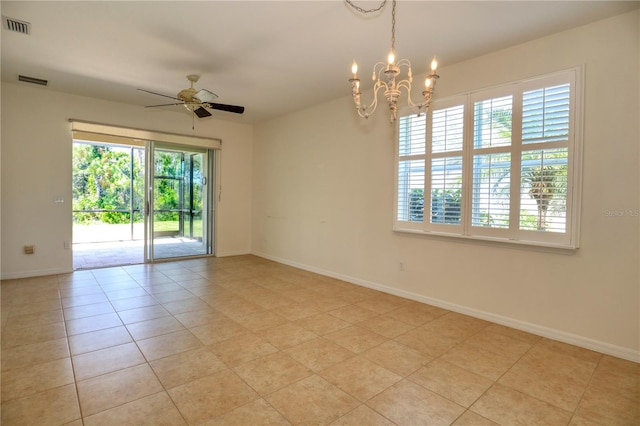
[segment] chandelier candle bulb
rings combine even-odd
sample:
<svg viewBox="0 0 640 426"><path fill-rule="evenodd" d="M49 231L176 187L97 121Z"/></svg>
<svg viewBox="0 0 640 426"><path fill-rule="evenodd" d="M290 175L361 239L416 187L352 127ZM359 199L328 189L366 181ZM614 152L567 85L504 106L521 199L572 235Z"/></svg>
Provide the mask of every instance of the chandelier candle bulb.
<svg viewBox="0 0 640 426"><path fill-rule="evenodd" d="M351 69L353 75L353 79L357 79L357 72L358 68L357 64L354 59Z"/></svg>

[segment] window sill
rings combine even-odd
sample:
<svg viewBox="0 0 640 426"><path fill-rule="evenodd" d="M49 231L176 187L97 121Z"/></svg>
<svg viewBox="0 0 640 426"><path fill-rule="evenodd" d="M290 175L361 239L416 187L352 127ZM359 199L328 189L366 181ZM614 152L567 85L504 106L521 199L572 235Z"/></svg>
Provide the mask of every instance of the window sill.
<svg viewBox="0 0 640 426"><path fill-rule="evenodd" d="M483 245L488 246L508 248L517 248L527 250L558 254L572 255L578 250L577 246L566 245L547 242L508 239L491 237L466 235L406 228L395 227L391 230L395 233L435 239L443 241L458 242Z"/></svg>

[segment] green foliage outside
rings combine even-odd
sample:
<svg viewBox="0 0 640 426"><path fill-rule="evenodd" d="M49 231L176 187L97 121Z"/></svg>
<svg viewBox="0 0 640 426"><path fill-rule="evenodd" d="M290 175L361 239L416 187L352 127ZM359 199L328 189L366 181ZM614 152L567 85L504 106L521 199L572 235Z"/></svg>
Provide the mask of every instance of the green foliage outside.
<svg viewBox="0 0 640 426"><path fill-rule="evenodd" d="M104 224L131 224L130 209L134 209L134 223L143 223L144 195L144 150L140 148L131 148L83 143L73 143L73 196L74 224L79 225ZM202 168L203 156L199 154L185 154L181 152L156 150L154 165L154 232L178 232L180 228L181 215L193 214L194 235L201 235L202 227L201 211L203 206L202 181ZM185 185L185 176L193 176L193 185ZM191 208L180 213L181 206L189 206L192 201ZM189 194L192 186L195 194ZM183 224L188 227L191 221Z"/></svg>
<svg viewBox="0 0 640 426"><path fill-rule="evenodd" d="M136 148L132 149L111 146L76 143L73 148L73 198L74 222L81 224L101 223L110 224L130 224L130 211L133 201L133 210L142 211L144 199L144 150ZM167 152L156 152L155 173L161 178L155 179L155 186L156 222L178 222L180 213L173 211L180 207L179 190L183 174L183 163L179 153ZM117 211L100 212L100 210L125 210ZM96 212L82 212L78 210L93 210ZM133 176L133 195L131 189L131 180ZM136 214L135 219L141 220L141 216Z"/></svg>
<svg viewBox="0 0 640 426"><path fill-rule="evenodd" d="M460 188L451 190L435 189L431 191L431 223L460 223L461 215L462 192ZM409 215L410 221L418 222L422 222L424 218L424 193L423 189L413 188L409 194Z"/></svg>
<svg viewBox="0 0 640 426"><path fill-rule="evenodd" d="M132 196L134 209L141 209L142 205L144 184L143 173L144 164L141 151L133 154L133 195L131 190L132 158L130 149L87 144L75 143L73 149L73 183L72 196L73 210L125 210L125 212L74 212L74 222L84 224L96 223L119 224L129 223Z"/></svg>
<svg viewBox="0 0 640 426"><path fill-rule="evenodd" d="M424 215L424 190L417 188L413 188L409 194L409 220L415 222L422 222Z"/></svg>
<svg viewBox="0 0 640 426"><path fill-rule="evenodd" d="M431 195L431 223L443 223L456 224L460 223L461 217L462 192L460 188L454 190L446 189L447 190L437 189L432 190Z"/></svg>
<svg viewBox="0 0 640 426"><path fill-rule="evenodd" d="M157 151L155 156L154 171L156 178L154 183L155 215L154 221L161 222L178 222L180 213L166 210L175 210L180 208L179 188L183 174L181 157L178 153Z"/></svg>
<svg viewBox="0 0 640 426"><path fill-rule="evenodd" d="M555 205L551 202L555 199L566 200L567 183L567 167L566 163L553 165L527 168L522 173L522 180L523 184L528 190L529 196L535 200L538 212L537 219L535 228L521 218L520 225L522 229L535 229L544 232L547 228L547 216L550 209L553 210L564 211L565 203ZM566 153L562 150L556 153L547 151L545 160L550 161L556 158L565 159Z"/></svg>

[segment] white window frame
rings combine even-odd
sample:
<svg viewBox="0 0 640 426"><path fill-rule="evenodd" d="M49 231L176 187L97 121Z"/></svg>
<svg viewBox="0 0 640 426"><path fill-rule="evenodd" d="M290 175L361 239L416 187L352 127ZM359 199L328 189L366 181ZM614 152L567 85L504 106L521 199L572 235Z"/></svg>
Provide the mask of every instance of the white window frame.
<svg viewBox="0 0 640 426"><path fill-rule="evenodd" d="M400 155L399 131L396 135L394 187L394 215L393 230L398 232L449 237L483 241L565 249L578 249L579 243L582 172L584 66L579 66L567 70L470 92L442 99L434 100L426 117L426 148L424 154ZM522 144L522 97L524 92L570 83L569 133L567 142L561 145L568 149L568 154L565 232L545 232L519 229L521 157L523 151L552 148L558 145L553 142L530 143ZM508 150L511 154L510 217L508 229L472 226L473 159L474 103L481 100L491 99L512 94L512 141ZM432 112L458 105L464 105L464 136L462 152L462 190L461 219L459 224L431 223L431 167L433 158L454 155L450 153L432 153ZM398 215L399 191L399 163L408 160L424 160L424 212L422 221L399 220ZM487 148L475 152L505 152L504 148ZM413 115L409 110L401 110L400 118Z"/></svg>

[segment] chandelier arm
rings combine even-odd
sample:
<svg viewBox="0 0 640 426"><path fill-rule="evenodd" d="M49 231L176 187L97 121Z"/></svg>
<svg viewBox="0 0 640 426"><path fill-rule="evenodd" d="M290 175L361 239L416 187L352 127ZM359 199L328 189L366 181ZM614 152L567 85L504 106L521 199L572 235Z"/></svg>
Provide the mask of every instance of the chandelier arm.
<svg viewBox="0 0 640 426"><path fill-rule="evenodd" d="M411 69L411 64L409 60L407 59L400 59L396 64L397 67L406 67L407 69Z"/></svg>
<svg viewBox="0 0 640 426"><path fill-rule="evenodd" d="M372 102L368 105L364 106L357 106L357 110L359 115L364 118L369 118L370 115L374 113L377 108L378 100L378 92L383 88L386 90L388 90L386 83L382 81L377 81L373 89L373 98Z"/></svg>
<svg viewBox="0 0 640 426"><path fill-rule="evenodd" d="M416 104L412 101L411 94L411 84L409 81L405 79L406 80L401 80L397 85L398 90L402 89L401 88L406 90L407 98L407 106L412 107L416 107L420 110L422 108L422 104Z"/></svg>
<svg viewBox="0 0 640 426"><path fill-rule="evenodd" d="M378 93L380 89L384 87L386 88L386 83L379 81L378 80L374 86L373 91L374 97L372 102L369 106L368 109L370 110L368 114L366 115L367 119L369 115L374 113L377 107L378 101Z"/></svg>
<svg viewBox="0 0 640 426"><path fill-rule="evenodd" d="M384 62L379 62L375 64L374 69L374 75L376 75L376 77L375 81L377 82L382 81L382 76L384 73L384 71L388 68L388 64Z"/></svg>

